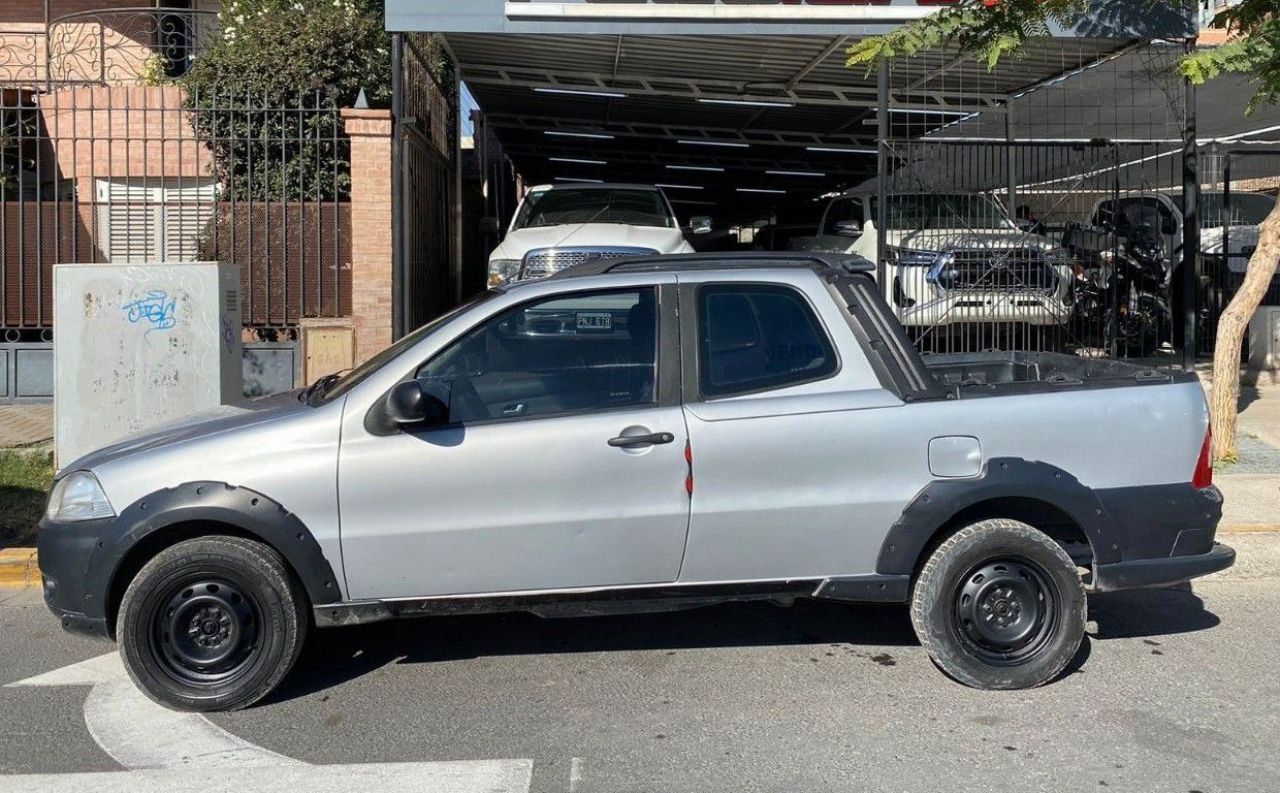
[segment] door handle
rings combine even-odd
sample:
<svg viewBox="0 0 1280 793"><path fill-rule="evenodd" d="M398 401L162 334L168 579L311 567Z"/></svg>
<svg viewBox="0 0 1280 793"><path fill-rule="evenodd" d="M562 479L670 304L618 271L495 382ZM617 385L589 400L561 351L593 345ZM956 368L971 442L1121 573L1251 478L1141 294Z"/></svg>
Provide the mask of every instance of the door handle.
<svg viewBox="0 0 1280 793"><path fill-rule="evenodd" d="M607 444L611 447L624 448L641 446L670 444L675 441L675 436L668 432L660 432L646 435L621 436L610 439Z"/></svg>

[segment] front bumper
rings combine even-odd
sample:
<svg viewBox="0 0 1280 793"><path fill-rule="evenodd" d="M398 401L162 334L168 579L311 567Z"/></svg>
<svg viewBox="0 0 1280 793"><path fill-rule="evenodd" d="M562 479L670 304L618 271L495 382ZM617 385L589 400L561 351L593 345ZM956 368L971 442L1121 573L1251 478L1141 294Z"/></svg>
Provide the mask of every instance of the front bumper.
<svg viewBox="0 0 1280 793"><path fill-rule="evenodd" d="M907 291L900 301L915 300L913 304L896 306L900 321L906 327L929 327L973 323L1022 324L1036 326L1061 326L1069 320L1071 312L1070 306L1051 293L1037 292L974 291L970 292L953 291L940 296L919 296Z"/></svg>
<svg viewBox="0 0 1280 793"><path fill-rule="evenodd" d="M50 610L59 618L64 629L97 638L111 639L105 611L105 582L103 573L90 565L94 550L115 518L66 523L41 520L37 542L39 568L42 574L44 599Z"/></svg>
<svg viewBox="0 0 1280 793"><path fill-rule="evenodd" d="M1104 592L1138 588L1169 586L1226 569L1234 564L1236 557L1235 550L1216 541L1208 551L1192 555L1134 560L1096 566L1093 580L1093 591Z"/></svg>

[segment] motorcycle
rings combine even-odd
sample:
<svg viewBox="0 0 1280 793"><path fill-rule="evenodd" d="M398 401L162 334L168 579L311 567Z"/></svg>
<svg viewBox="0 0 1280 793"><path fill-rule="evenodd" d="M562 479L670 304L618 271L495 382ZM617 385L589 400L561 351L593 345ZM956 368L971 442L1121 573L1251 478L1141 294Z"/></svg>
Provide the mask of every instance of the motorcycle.
<svg viewBox="0 0 1280 793"><path fill-rule="evenodd" d="M1172 311L1162 295L1167 293L1171 278L1171 269L1157 224L1140 220L1121 229L1078 226L1069 229L1063 240L1064 246L1072 256L1074 280L1071 296L1072 307L1071 330L1083 346L1104 348L1124 357L1145 357L1153 354L1172 338Z"/></svg>

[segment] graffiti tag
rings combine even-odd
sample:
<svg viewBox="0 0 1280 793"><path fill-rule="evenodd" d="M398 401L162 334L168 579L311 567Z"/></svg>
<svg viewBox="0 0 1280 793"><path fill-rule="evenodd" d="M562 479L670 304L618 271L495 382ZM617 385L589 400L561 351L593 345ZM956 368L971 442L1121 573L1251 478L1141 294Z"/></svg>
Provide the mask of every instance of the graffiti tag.
<svg viewBox="0 0 1280 793"><path fill-rule="evenodd" d="M148 323L151 327L146 332L169 330L176 326L176 299L172 298L163 290L149 290L143 296L126 303L122 307L130 324Z"/></svg>

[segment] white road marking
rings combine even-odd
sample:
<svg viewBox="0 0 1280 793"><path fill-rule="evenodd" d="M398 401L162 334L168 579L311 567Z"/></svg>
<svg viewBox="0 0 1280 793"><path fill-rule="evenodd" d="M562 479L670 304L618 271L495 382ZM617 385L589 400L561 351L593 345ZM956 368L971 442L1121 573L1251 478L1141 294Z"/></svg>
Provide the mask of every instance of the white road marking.
<svg viewBox="0 0 1280 793"><path fill-rule="evenodd" d="M84 703L84 721L93 740L119 764L130 770L200 767L302 765L301 761L272 752L233 735L200 714L184 714L153 702L133 684L118 653L110 653L8 685L17 687L36 686L93 686Z"/></svg>
<svg viewBox="0 0 1280 793"><path fill-rule="evenodd" d="M92 685L84 706L85 722L91 736L100 748L124 768L132 770L196 767L213 768L233 766L244 767L302 765L300 761L273 752L243 740L222 729L200 714L173 711L150 700L131 682L118 653L110 654L11 684L15 687L42 686Z"/></svg>
<svg viewBox="0 0 1280 793"><path fill-rule="evenodd" d="M268 768L228 768L213 774L201 768L74 774L0 776L0 789L33 793L170 793L184 790L205 793L333 793L358 793L365 790L389 793L523 793L531 788L532 760L517 761L473 761L320 766L301 764Z"/></svg>
<svg viewBox="0 0 1280 793"><path fill-rule="evenodd" d="M44 791L147 792L201 788L202 793L239 793L243 790L320 793L376 789L381 793L405 791L440 793L527 793L531 785L533 761L529 759L340 765L313 765L270 751L229 733L200 714L173 711L152 701L132 683L117 652L108 654L10 684L4 687L91 686L84 707L86 727L99 747L129 772L88 774L0 776L0 790Z"/></svg>

